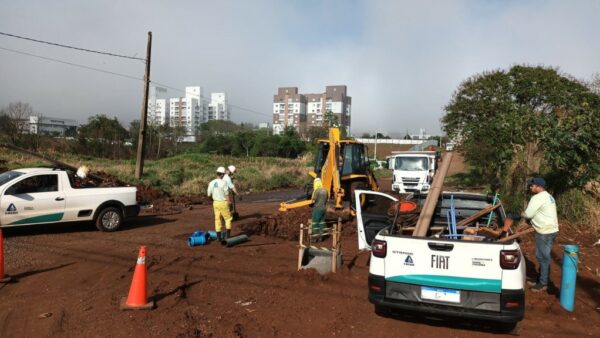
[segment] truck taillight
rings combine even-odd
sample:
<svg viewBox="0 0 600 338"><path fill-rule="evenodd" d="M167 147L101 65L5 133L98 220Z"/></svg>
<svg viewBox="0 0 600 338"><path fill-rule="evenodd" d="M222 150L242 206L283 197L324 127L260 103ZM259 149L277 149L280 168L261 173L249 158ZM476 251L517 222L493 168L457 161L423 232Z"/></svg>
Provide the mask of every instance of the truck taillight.
<svg viewBox="0 0 600 338"><path fill-rule="evenodd" d="M380 258L385 258L387 253L387 242L385 241L374 239L371 246L373 255Z"/></svg>
<svg viewBox="0 0 600 338"><path fill-rule="evenodd" d="M521 258L521 254L519 250L501 250L500 253L500 265L502 269L516 269L519 265Z"/></svg>

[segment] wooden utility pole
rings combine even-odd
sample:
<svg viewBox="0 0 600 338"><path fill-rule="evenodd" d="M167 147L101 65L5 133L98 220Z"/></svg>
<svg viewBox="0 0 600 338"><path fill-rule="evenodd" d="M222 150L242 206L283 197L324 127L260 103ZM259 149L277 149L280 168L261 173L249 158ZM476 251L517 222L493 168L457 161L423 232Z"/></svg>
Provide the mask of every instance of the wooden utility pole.
<svg viewBox="0 0 600 338"><path fill-rule="evenodd" d="M144 92L141 113L141 117L139 129L139 133L137 154L135 176L138 179L140 179L143 173L144 161L145 139L147 119L149 86L150 78L151 51L152 43L152 32L148 32L148 36L147 51L145 72L144 81Z"/></svg>

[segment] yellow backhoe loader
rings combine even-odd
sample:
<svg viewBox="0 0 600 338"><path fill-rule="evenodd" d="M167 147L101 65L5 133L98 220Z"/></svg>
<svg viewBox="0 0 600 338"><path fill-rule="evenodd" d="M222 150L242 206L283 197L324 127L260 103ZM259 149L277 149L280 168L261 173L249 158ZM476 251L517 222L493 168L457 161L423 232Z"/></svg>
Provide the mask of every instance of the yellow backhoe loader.
<svg viewBox="0 0 600 338"><path fill-rule="evenodd" d="M324 187L329 193L330 203L337 210L343 209L349 213L354 197L354 190L358 189L379 191L379 186L370 168L365 145L353 140L341 140L339 128L330 128L328 140L319 140L315 161L314 169L308 173L313 178L320 177ZM307 190L307 199L298 201L281 203L279 210L284 212L290 209L311 205L312 187Z"/></svg>

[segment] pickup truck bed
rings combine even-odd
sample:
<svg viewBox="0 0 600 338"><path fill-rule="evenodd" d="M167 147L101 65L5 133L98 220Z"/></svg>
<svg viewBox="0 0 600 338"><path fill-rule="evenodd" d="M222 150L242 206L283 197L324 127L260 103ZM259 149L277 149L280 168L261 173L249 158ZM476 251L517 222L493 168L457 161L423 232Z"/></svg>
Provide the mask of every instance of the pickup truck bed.
<svg viewBox="0 0 600 338"><path fill-rule="evenodd" d="M378 308L391 308L435 314L491 320L499 322L516 323L524 317L524 298L525 266L518 243L514 241L504 243L483 241L481 237L466 235L459 228L459 234L454 236L449 234L447 229L450 195L453 199L458 222L491 204L493 199L485 195L460 193L444 193L438 205L433 219L427 237L414 237L393 224L394 214L389 213L396 200L393 196L375 192L357 191L356 201L364 200L363 206L357 203L357 221L359 236L359 248L371 249L369 284L369 300ZM505 216L501 206L494 211L490 224L501 224ZM480 220L480 226L487 226L487 215Z"/></svg>

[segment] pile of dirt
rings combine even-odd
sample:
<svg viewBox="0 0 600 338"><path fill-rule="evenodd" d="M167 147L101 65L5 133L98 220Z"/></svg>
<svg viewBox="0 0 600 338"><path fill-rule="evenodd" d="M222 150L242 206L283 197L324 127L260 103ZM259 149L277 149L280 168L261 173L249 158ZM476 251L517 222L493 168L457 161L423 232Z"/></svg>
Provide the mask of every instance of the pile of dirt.
<svg viewBox="0 0 600 338"><path fill-rule="evenodd" d="M300 224L307 224L309 219L311 218L311 208L300 208L296 209L293 209L286 212L280 212L270 215L261 217L257 222L240 224L240 229L250 235L263 235L286 239L287 240L298 240L299 234Z"/></svg>

